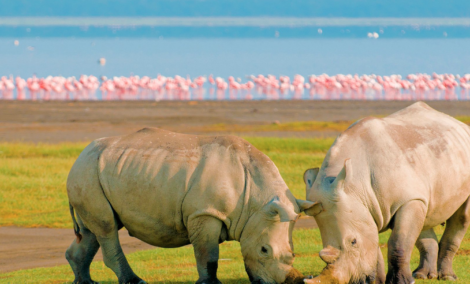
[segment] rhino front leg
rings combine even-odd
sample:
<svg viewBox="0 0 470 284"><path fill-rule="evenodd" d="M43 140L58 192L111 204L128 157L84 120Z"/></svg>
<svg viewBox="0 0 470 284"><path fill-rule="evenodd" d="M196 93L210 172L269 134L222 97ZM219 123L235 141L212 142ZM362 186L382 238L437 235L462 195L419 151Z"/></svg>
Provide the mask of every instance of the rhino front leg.
<svg viewBox="0 0 470 284"><path fill-rule="evenodd" d="M438 242L437 238L433 229L431 229L422 231L416 243L416 245L420 253L420 263L417 269L413 273L413 277L416 279L434 279L438 277L437 270L437 260L439 248L438 247Z"/></svg>
<svg viewBox="0 0 470 284"><path fill-rule="evenodd" d="M426 214L426 208L423 202L417 200L413 200L403 205L395 214L392 233L388 242L388 271L386 279L386 284L409 284L415 282L410 269L410 262L412 250L419 236L423 226Z"/></svg>
<svg viewBox="0 0 470 284"><path fill-rule="evenodd" d="M470 223L470 203L468 199L454 214L446 223L446 228L439 244L438 272L440 280L457 280L457 277L453 270L452 264L454 256L458 250Z"/></svg>
<svg viewBox="0 0 470 284"><path fill-rule="evenodd" d="M223 227L222 221L211 216L198 216L192 218L190 217L188 221L188 230L190 241L193 246L196 259L199 278L196 283L199 284L218 284L222 283L217 279L217 273L219 254L219 240L221 237L222 225Z"/></svg>
<svg viewBox="0 0 470 284"><path fill-rule="evenodd" d="M379 245L378 250L378 255L377 268L375 282L376 280L375 284L384 284L386 279L385 266L384 259Z"/></svg>

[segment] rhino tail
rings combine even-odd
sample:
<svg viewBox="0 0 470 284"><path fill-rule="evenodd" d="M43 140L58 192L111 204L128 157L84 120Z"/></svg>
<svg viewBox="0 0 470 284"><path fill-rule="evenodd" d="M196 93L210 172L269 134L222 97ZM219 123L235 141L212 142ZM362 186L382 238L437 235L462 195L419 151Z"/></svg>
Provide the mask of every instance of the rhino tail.
<svg viewBox="0 0 470 284"><path fill-rule="evenodd" d="M74 212L74 209L70 203L69 202L69 207L71 216L73 221L74 232L77 238L76 240L77 244L78 242L79 244L82 239L82 235L80 233L80 228L76 220Z"/></svg>

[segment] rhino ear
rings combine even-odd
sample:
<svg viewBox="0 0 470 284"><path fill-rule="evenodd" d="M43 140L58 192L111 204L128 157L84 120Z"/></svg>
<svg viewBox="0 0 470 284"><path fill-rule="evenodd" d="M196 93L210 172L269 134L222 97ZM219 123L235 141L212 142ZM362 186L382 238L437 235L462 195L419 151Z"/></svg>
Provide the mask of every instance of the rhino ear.
<svg viewBox="0 0 470 284"><path fill-rule="evenodd" d="M310 188L313 184L318 174L319 170L319 168L312 168L307 170L306 170L303 176L305 184L306 184L307 188Z"/></svg>
<svg viewBox="0 0 470 284"><path fill-rule="evenodd" d="M350 159L346 159L344 165L344 166L338 175L335 179L333 183L331 184L331 188L335 189L339 188L343 188L346 181L351 179L353 175L353 173Z"/></svg>
<svg viewBox="0 0 470 284"><path fill-rule="evenodd" d="M282 203L280 201L278 196L275 196L265 207L265 212L272 217L277 216L277 214L280 218L280 221L283 222L295 221L298 219L299 215L293 209L288 207Z"/></svg>

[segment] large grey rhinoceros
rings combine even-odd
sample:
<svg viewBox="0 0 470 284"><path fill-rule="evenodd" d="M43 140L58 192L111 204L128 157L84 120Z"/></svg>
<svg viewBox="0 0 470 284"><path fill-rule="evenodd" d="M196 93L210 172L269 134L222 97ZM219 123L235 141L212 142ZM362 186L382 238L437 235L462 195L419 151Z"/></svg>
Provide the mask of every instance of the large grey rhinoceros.
<svg viewBox="0 0 470 284"><path fill-rule="evenodd" d="M305 282L315 283L414 283L410 266L410 258L414 244L420 249L421 263L414 273L415 278L432 278L437 276L441 279L452 280L457 278L452 269L452 262L470 222L470 206L468 200L470 193L470 127L449 116L434 110L424 103L418 102L385 118L365 118L355 123L338 137L327 154L321 168L307 170L304 175L307 191L307 199L318 203L305 212L315 217L321 233L323 246L319 256L328 264L319 276ZM392 229L388 245L388 272L385 278L382 255L378 246L378 233ZM439 244L432 228L446 222L445 232Z"/></svg>
<svg viewBox="0 0 470 284"><path fill-rule="evenodd" d="M67 250L66 256L75 274L75 283L94 283L90 277L89 266L101 245L105 264L115 272L120 283L145 283L131 269L119 244L118 230L125 227L131 235L149 244L160 247L171 248L193 244L199 276L197 283L220 283L216 276L219 253L219 243L232 240L240 241L247 273L252 283L277 283L302 281L302 275L292 267L294 256L291 235L295 220L301 211L314 206L312 202L296 200L287 187L274 163L265 155L243 139L229 136L200 136L179 134L154 128L146 128L126 136L97 139L86 147L73 166L67 179L67 188L74 227L77 238Z"/></svg>

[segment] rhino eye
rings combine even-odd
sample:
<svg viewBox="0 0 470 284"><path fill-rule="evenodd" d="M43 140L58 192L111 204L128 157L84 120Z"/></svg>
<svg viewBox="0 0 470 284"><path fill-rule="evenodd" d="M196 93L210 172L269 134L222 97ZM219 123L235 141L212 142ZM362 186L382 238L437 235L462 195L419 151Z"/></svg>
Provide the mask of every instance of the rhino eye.
<svg viewBox="0 0 470 284"><path fill-rule="evenodd" d="M263 246L261 249L262 252L266 254L267 252L268 254L268 250Z"/></svg>
<svg viewBox="0 0 470 284"><path fill-rule="evenodd" d="M353 239L351 243L353 245L355 245L357 243L356 239Z"/></svg>
<svg viewBox="0 0 470 284"><path fill-rule="evenodd" d="M332 184L334 182L335 178L336 177L326 177L325 180L327 184Z"/></svg>
<svg viewBox="0 0 470 284"><path fill-rule="evenodd" d="M292 255L295 259L295 255L296 256L294 252Z"/></svg>

